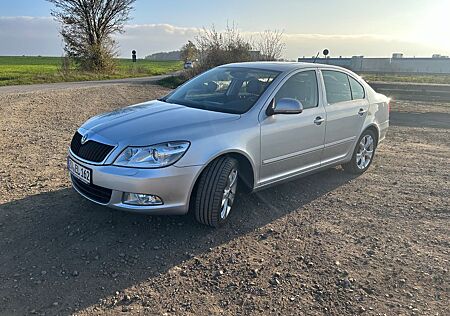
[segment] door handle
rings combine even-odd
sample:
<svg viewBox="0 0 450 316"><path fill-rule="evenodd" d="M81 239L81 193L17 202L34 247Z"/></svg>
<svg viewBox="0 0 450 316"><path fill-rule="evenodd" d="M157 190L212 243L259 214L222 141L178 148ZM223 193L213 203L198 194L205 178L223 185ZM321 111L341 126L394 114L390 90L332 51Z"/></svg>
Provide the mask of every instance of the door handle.
<svg viewBox="0 0 450 316"><path fill-rule="evenodd" d="M314 120L314 123L317 125L321 125L325 120L325 119L319 116Z"/></svg>
<svg viewBox="0 0 450 316"><path fill-rule="evenodd" d="M364 108L361 108L358 113L358 115L362 116L368 111L363 109Z"/></svg>

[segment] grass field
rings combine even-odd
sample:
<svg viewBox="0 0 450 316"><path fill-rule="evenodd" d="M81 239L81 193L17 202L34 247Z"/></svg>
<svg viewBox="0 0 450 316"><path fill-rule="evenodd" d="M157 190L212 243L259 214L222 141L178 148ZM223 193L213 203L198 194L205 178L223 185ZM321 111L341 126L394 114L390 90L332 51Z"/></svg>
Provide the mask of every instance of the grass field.
<svg viewBox="0 0 450 316"><path fill-rule="evenodd" d="M11 85L60 82L96 80L113 79L135 77L150 76L164 74L181 70L183 65L181 61L150 61L141 59L134 63L129 59L116 59L117 69L114 73L108 74L102 74L78 71L71 65L67 71L62 72L62 58L58 57L39 57L17 56L0 56L0 86Z"/></svg>
<svg viewBox="0 0 450 316"><path fill-rule="evenodd" d="M450 75L444 74L387 74L365 73L360 73L361 76L366 80L370 82L380 81L383 82L400 82L419 83L442 84L450 84Z"/></svg>
<svg viewBox="0 0 450 316"><path fill-rule="evenodd" d="M135 64L129 59L116 59L117 67L115 73L105 74L101 74L89 72L84 72L76 70L73 65L66 71L62 71L62 58L58 57L7 56L0 56L0 86L26 84L76 81L97 80L125 78L158 75L177 71L182 69L183 65L181 61L152 61L140 59ZM386 74L362 73L363 78L370 82L378 81L391 82L435 83L436 84L450 84L450 75ZM164 85L172 87L182 83L177 81L169 80L160 83Z"/></svg>

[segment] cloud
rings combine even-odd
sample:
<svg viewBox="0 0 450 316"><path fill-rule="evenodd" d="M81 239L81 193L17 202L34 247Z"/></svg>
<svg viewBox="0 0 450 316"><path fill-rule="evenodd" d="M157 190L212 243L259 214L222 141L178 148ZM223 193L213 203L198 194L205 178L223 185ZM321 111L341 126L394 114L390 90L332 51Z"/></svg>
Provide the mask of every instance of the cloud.
<svg viewBox="0 0 450 316"><path fill-rule="evenodd" d="M139 58L151 53L163 51L168 51L177 50L189 40L193 40L198 32L198 28L178 27L168 24L144 24L142 25L127 25L125 28L125 33L118 35L116 38L119 44L120 56L130 56L132 50L136 50Z"/></svg>
<svg viewBox="0 0 450 316"><path fill-rule="evenodd" d="M61 55L63 49L61 38L58 33L58 24L50 17L28 17L24 16L4 17L0 17L0 55Z"/></svg>
<svg viewBox="0 0 450 316"><path fill-rule="evenodd" d="M309 57L316 54L326 48L329 49L332 56L348 56L359 55L375 57L376 56L382 57L391 56L392 53L399 52L409 56L430 56L434 52L439 52L439 48L430 46L416 42L395 38L389 36L358 34L360 35L320 34L285 34L285 40L287 48L285 53L289 58L302 57L304 56Z"/></svg>
<svg viewBox="0 0 450 316"><path fill-rule="evenodd" d="M290 59L305 56L309 57L326 48L330 50L332 56L350 56L354 55L375 56L389 56L394 52L401 52L411 56L429 56L433 53L447 54L439 50L439 48L387 36L360 34L353 35L331 34L294 34L288 33L283 37L286 44L285 56ZM58 34L59 26L51 17L0 17L0 55L48 55L59 56L63 54L63 45L60 35ZM115 36L119 46L120 56L129 57L132 50L136 50L139 58L155 52L177 50L186 42L195 38L200 29L192 27L181 27L168 24L131 24L125 26L125 33ZM248 36L255 36L255 33L243 32Z"/></svg>

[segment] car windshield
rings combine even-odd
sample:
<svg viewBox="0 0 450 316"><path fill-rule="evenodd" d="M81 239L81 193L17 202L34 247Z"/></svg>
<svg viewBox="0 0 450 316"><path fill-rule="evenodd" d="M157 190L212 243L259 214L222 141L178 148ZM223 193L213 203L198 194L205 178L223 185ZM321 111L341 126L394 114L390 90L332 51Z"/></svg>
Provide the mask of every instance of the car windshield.
<svg viewBox="0 0 450 316"><path fill-rule="evenodd" d="M247 112L256 102L266 89L279 74L281 72L250 68L234 67L220 67L211 70L193 79L167 96L163 101L212 111L240 114Z"/></svg>

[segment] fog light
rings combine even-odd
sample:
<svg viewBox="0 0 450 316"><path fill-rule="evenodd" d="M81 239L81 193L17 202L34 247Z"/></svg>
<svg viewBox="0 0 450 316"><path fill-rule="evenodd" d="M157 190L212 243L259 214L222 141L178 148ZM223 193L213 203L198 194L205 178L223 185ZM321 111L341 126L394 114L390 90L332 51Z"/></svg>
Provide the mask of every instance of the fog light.
<svg viewBox="0 0 450 316"><path fill-rule="evenodd" d="M123 198L123 202L124 204L140 206L151 206L162 205L163 203L162 199L159 197L155 195L148 194L128 193L124 193Z"/></svg>

